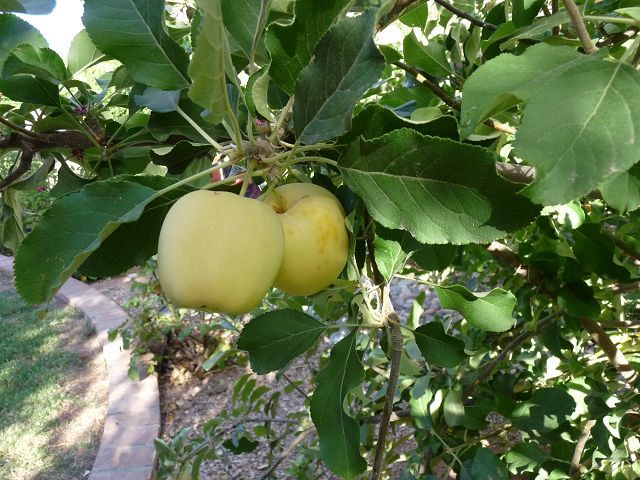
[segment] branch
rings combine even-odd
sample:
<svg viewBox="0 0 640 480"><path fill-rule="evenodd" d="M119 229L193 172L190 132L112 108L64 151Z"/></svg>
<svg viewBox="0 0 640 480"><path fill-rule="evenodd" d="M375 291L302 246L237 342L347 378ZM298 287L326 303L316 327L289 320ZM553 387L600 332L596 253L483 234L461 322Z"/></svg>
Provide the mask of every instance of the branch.
<svg viewBox="0 0 640 480"><path fill-rule="evenodd" d="M466 19L474 25L494 31L497 30L497 26L490 23L485 22L459 9L445 0L433 0L439 5L453 13L457 16Z"/></svg>
<svg viewBox="0 0 640 480"><path fill-rule="evenodd" d="M268 478L285 458L310 434L315 431L313 428L309 428L298 435L286 449L282 453L269 468L260 478L259 480L264 480Z"/></svg>
<svg viewBox="0 0 640 480"><path fill-rule="evenodd" d="M629 363L625 356L617 347L599 323L590 318L581 318L580 320L583 327L591 336L594 341L602 350L608 358L610 362L616 369L628 385L632 386L634 382L638 379L638 374Z"/></svg>
<svg viewBox="0 0 640 480"><path fill-rule="evenodd" d="M583 48L585 54L589 54L597 50L591 39L579 10L574 0L562 0L567 10L579 38L582 44Z"/></svg>
<svg viewBox="0 0 640 480"><path fill-rule="evenodd" d="M40 134L31 131L17 125L1 116L0 117L0 122L11 129L24 135L31 138L38 140L41 138Z"/></svg>
<svg viewBox="0 0 640 480"><path fill-rule="evenodd" d="M384 22L378 23L377 27L377 31L381 31L397 19L411 6L421 0L397 0L395 4L386 16Z"/></svg>
<svg viewBox="0 0 640 480"><path fill-rule="evenodd" d="M570 468L569 475L572 475L578 472L580 468L580 460L586 444L590 435L591 429L595 426L596 422L595 420L589 419L585 424L576 444L572 458Z"/></svg>
<svg viewBox="0 0 640 480"><path fill-rule="evenodd" d="M391 345L391 354L388 379L383 410L378 432L373 468L372 469L371 480L379 480L384 465L384 461L386 440L390 424L397 385L399 377L404 341L398 317L390 300L388 286L376 263L374 246L375 236L375 225L369 214L365 211L367 253L370 262L375 284L379 286L382 309L385 325L390 329Z"/></svg>
<svg viewBox="0 0 640 480"><path fill-rule="evenodd" d="M30 170L35 152L35 151L29 148L23 148L19 163L16 168L7 175L4 179L0 180L0 192L15 182L23 175Z"/></svg>
<svg viewBox="0 0 640 480"><path fill-rule="evenodd" d="M452 98L438 85L430 80L423 72L416 68L408 65L401 61L397 61L392 63L407 73L415 77L417 81L430 90L443 101L447 105L454 110L461 111L461 104ZM491 119L487 119L482 123L496 130L513 135L517 132L514 128Z"/></svg>

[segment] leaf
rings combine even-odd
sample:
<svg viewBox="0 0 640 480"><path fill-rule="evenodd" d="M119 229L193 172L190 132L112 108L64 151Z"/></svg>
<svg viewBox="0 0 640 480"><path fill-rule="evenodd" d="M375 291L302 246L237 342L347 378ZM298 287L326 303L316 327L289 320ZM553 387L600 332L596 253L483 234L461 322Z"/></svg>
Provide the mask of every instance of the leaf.
<svg viewBox="0 0 640 480"><path fill-rule="evenodd" d="M357 329L353 331L333 347L327 366L317 374L317 387L313 394L310 404L310 411L312 419L318 433L320 444L320 456L332 472L345 478L353 478L367 468L366 460L360 455L360 429L358 423L345 412L345 398L349 391L360 385L364 379L364 370L355 348Z"/></svg>
<svg viewBox="0 0 640 480"><path fill-rule="evenodd" d="M431 41L425 45L421 43L415 32L415 30L404 38L403 45L404 58L406 63L419 68L430 75L441 77L445 77L450 74L452 70L446 55L446 50L443 45L435 41Z"/></svg>
<svg viewBox="0 0 640 480"><path fill-rule="evenodd" d="M558 306L572 316L577 318L584 317L597 318L600 314L600 304L594 297L594 290L583 281L574 281L568 283L559 290L557 296Z"/></svg>
<svg viewBox="0 0 640 480"><path fill-rule="evenodd" d="M116 178L110 180L90 183L80 191L62 197L44 213L29 235L25 239L15 257L16 286L20 294L30 303L41 303L49 300L64 282L120 225L137 221L148 204L157 197L158 193L155 189L141 183ZM132 177L138 179L143 177Z"/></svg>
<svg viewBox="0 0 640 480"><path fill-rule="evenodd" d="M536 18L530 26L519 28L511 33L509 39L499 45L502 50L509 50L515 48L517 45L519 40L526 39L543 39L553 27L555 27L567 22L570 18L568 12L565 10L561 10L551 15L538 18Z"/></svg>
<svg viewBox="0 0 640 480"><path fill-rule="evenodd" d="M55 7L55 0L0 0L0 11L22 13L32 15L45 15L51 13Z"/></svg>
<svg viewBox="0 0 640 480"><path fill-rule="evenodd" d="M67 57L67 67L72 74L85 70L87 68L107 59L107 58L92 42L86 30L83 30L75 36L70 45Z"/></svg>
<svg viewBox="0 0 640 480"><path fill-rule="evenodd" d="M259 374L263 374L282 369L290 362L310 348L326 329L325 325L306 314L292 309L283 309L269 312L254 318L244 327L238 340L237 347L248 352L252 369Z"/></svg>
<svg viewBox="0 0 640 480"><path fill-rule="evenodd" d="M14 252L16 252L24 238L22 211L19 192L12 188L5 190L0 198L0 245L10 249Z"/></svg>
<svg viewBox="0 0 640 480"><path fill-rule="evenodd" d="M47 46L47 42L37 29L27 22L12 14L0 14L0 73L6 60L14 49L22 44L28 44L35 48Z"/></svg>
<svg viewBox="0 0 640 480"><path fill-rule="evenodd" d="M234 0L234 1L221 1L222 14L227 30L240 47L247 59L251 59L254 43L254 38L262 32L257 28L260 24L262 9L266 7L268 3L264 0Z"/></svg>
<svg viewBox="0 0 640 480"><path fill-rule="evenodd" d="M266 45L272 60L269 71L272 79L283 89L288 93L292 93L298 76L302 70L311 60L317 43L331 25L336 17L350 2L346 0L327 0L320 2L313 0L296 0L295 5L295 19L292 24L286 26L273 24L269 27L265 39Z"/></svg>
<svg viewBox="0 0 640 480"><path fill-rule="evenodd" d="M535 472L539 471L541 465L545 462L550 459L550 456L535 443L531 442L528 443L522 442L515 445L506 455L506 460L510 467L514 469L520 469L524 468L523 472Z"/></svg>
<svg viewBox="0 0 640 480"><path fill-rule="evenodd" d="M452 263L461 247L453 245L441 244L443 245L426 245L421 249L413 253L410 259L425 271L442 271Z"/></svg>
<svg viewBox="0 0 640 480"><path fill-rule="evenodd" d="M488 62L477 70L464 84L460 129L461 138L466 138L482 120L522 101L526 102L526 109L514 144L515 154L536 168L535 181L523 191L536 202L551 205L565 203L586 194L629 168L639 160L637 140L640 136L640 74L628 65L591 55L583 55L569 47L539 44L529 48L521 56L503 55Z"/></svg>
<svg viewBox="0 0 640 480"><path fill-rule="evenodd" d="M516 297L508 290L497 288L485 293L472 293L461 285L446 287L435 286L442 308L455 310L462 314L469 323L476 328L487 331L496 332L502 332L511 328L515 323L512 313L517 301Z"/></svg>
<svg viewBox="0 0 640 480"><path fill-rule="evenodd" d="M54 84L59 84L70 78L63 61L55 51L45 47L37 49L28 44L23 44L14 49L5 62L2 74L3 78L7 79L15 75L28 74Z"/></svg>
<svg viewBox="0 0 640 480"><path fill-rule="evenodd" d="M443 409L443 415L446 423L451 427L463 425L465 420L465 408L462 399L462 389L460 385L454 385L448 392L444 400Z"/></svg>
<svg viewBox="0 0 640 480"><path fill-rule="evenodd" d="M339 21L331 28L318 44L313 62L302 70L295 85L293 113L296 134L299 141L309 144L320 142L344 133L349 127L354 106L368 88L377 81L385 65L384 58L377 49L373 40L376 18L374 10L368 10L358 16L345 18Z"/></svg>
<svg viewBox="0 0 640 480"><path fill-rule="evenodd" d="M374 242L374 248L376 263L380 271L386 280L390 281L392 277L402 269L411 252L419 249L424 246L415 240L408 232L400 230L393 230L387 229L381 226L376 226L376 234Z"/></svg>
<svg viewBox="0 0 640 480"><path fill-rule="evenodd" d="M352 141L360 136L368 140L380 137L387 133L404 128L410 128L424 135L448 138L456 140L458 137L457 126L457 120L451 116L442 116L429 122L418 122L402 118L396 114L391 109L375 104L370 104L354 118L350 130L345 135L341 137L338 143L343 144L350 144Z"/></svg>
<svg viewBox="0 0 640 480"><path fill-rule="evenodd" d="M611 206L622 212L629 212L637 209L640 205L640 165L636 164L626 172L622 172L600 186L600 191L605 201Z"/></svg>
<svg viewBox="0 0 640 480"><path fill-rule="evenodd" d="M475 453L471 467L470 474L472 480L509 480L509 475L506 467L489 448L479 448Z"/></svg>
<svg viewBox="0 0 640 480"><path fill-rule="evenodd" d="M407 129L401 129L370 141L354 141L339 162L344 181L365 203L373 218L385 227L409 231L418 241L427 244L450 244L487 243L525 226L533 220L540 210L528 200L518 195L519 186L499 177L495 169L495 155L486 149L435 137L428 137Z"/></svg>
<svg viewBox="0 0 640 480"><path fill-rule="evenodd" d="M196 144L185 140L181 140L172 147L163 147L150 151L150 157L153 162L158 165L162 165L167 167L169 173L173 175L182 173L191 161L205 156L213 148L208 144Z"/></svg>
<svg viewBox="0 0 640 480"><path fill-rule="evenodd" d="M172 112L177 110L178 105L180 98L180 91L169 91L161 90L151 87L146 87L141 95L132 94L134 106L149 108L152 111L163 113Z"/></svg>
<svg viewBox="0 0 640 480"><path fill-rule="evenodd" d="M221 7L221 0L198 1L203 14L198 30L196 48L188 70L194 82L189 90L189 97L196 103L208 111L207 120L214 124L220 123L224 118L229 102L227 95L227 89L225 69L226 54L225 50L226 40Z"/></svg>
<svg viewBox="0 0 640 480"><path fill-rule="evenodd" d="M7 97L15 101L36 104L41 104L50 106L59 107L60 103L59 90L57 86L45 80L29 75L14 75L14 76L0 80L0 92Z"/></svg>
<svg viewBox="0 0 640 480"><path fill-rule="evenodd" d="M168 36L163 18L165 2L161 0L85 0L83 20L87 33L95 45L104 53L118 60L126 66L134 79L138 82L163 90L178 90L188 87L189 81L186 73L189 60L185 51Z"/></svg>
<svg viewBox="0 0 640 480"><path fill-rule="evenodd" d="M545 1L543 0L514 0L512 16L514 25L517 27L521 27L529 25L533 22Z"/></svg>
<svg viewBox="0 0 640 480"><path fill-rule="evenodd" d="M148 203L139 218L132 222L122 224L102 242L98 248L78 267L79 271L86 275L101 278L117 275L126 271L132 267L145 264L149 258L157 253L158 240L163 220L172 204L185 194L194 190L190 185L184 185L165 193L160 197L154 199ZM157 191L172 185L176 180L157 176L136 176L120 177L128 181L134 182Z"/></svg>
<svg viewBox="0 0 640 480"><path fill-rule="evenodd" d="M245 436L243 436L238 439L230 440L232 439L225 440L222 444L223 447L229 450L236 455L253 452L260 444L258 441L252 440Z"/></svg>
<svg viewBox="0 0 640 480"><path fill-rule="evenodd" d="M465 343L460 339L446 333L441 322L437 321L433 321L417 328L414 332L415 341L426 361L445 368L454 368L461 364L467 357L465 350Z"/></svg>
<svg viewBox="0 0 640 480"><path fill-rule="evenodd" d="M424 376L417 379L411 391L411 397L409 401L409 405L411 410L411 415L417 427L426 430L432 428L433 420L429 411L429 405L433 397L433 392L429 387L430 380L428 376Z"/></svg>
<svg viewBox="0 0 640 480"><path fill-rule="evenodd" d="M558 387L538 389L529 400L520 403L513 412L511 419L514 426L528 432L535 431L539 433L545 433L554 430L567 420L574 411L576 404L572 397L563 389Z"/></svg>
<svg viewBox="0 0 640 480"><path fill-rule="evenodd" d="M573 251L577 259L585 269L594 273L600 276L606 276L612 279L625 283L630 282L630 274L628 270L622 266L614 263L614 256L615 244L613 239L608 236L603 232L601 224L597 223L585 223L579 228L573 231L573 238L575 243L573 247Z"/></svg>

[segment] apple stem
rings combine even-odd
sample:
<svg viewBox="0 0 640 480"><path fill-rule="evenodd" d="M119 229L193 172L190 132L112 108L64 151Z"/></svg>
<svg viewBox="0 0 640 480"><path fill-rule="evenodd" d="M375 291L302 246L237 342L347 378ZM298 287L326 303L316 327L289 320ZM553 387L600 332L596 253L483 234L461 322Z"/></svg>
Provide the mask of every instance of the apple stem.
<svg viewBox="0 0 640 480"><path fill-rule="evenodd" d="M244 177L241 189L239 194L241 197L245 196L250 181L251 181L254 168L256 163L254 159L249 159L248 162L247 169L244 173Z"/></svg>

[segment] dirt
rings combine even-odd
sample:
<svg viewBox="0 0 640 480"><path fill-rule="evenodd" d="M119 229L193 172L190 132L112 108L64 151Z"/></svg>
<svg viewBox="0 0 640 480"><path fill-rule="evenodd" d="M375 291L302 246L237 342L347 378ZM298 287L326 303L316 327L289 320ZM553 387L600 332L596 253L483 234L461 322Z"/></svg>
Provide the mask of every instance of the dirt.
<svg viewBox="0 0 640 480"><path fill-rule="evenodd" d="M91 469L98 450L107 410L107 401L108 385L105 366L101 346L96 337L92 326L80 313L73 309L54 302L50 308L64 308L66 315L56 328L60 336L60 341L67 350L76 354L83 361L72 364L68 369L62 384L60 394L64 399L55 422L50 427L46 449L53 460L51 469L27 477L31 480L80 480L86 478ZM0 291L13 289L12 279L0 272Z"/></svg>

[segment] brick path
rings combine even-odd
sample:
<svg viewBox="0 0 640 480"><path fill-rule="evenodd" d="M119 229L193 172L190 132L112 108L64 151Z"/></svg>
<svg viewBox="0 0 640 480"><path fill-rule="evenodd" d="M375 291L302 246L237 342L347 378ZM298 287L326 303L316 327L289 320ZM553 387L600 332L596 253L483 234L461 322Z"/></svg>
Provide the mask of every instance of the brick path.
<svg viewBox="0 0 640 480"><path fill-rule="evenodd" d="M153 375L148 376L142 381L134 383L128 378L129 352L122 350L122 342L120 338L113 342L108 341L108 330L117 327L127 318L127 314L115 302L86 284L71 278L62 286L56 297L81 311L94 324L98 338L102 345L109 379L108 410L99 450L88 480L150 480L153 476L156 457L153 442L160 432L160 413L157 377ZM13 258L0 255L0 270L13 274Z"/></svg>

